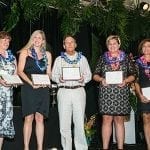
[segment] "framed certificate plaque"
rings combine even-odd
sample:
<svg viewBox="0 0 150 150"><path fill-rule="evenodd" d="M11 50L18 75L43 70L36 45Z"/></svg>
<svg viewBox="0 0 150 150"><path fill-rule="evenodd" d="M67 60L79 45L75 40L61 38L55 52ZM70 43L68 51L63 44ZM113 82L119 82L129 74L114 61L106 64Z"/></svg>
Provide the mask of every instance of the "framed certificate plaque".
<svg viewBox="0 0 150 150"><path fill-rule="evenodd" d="M105 77L106 75L106 83L109 84L121 84L123 81L123 72L121 71L109 71L111 72L106 72Z"/></svg>
<svg viewBox="0 0 150 150"><path fill-rule="evenodd" d="M3 80L7 81L6 82L6 84L13 85L22 85L23 83L19 76L16 74L14 75L10 75L6 74L8 75L4 74L2 76Z"/></svg>
<svg viewBox="0 0 150 150"><path fill-rule="evenodd" d="M41 85L50 86L51 84L49 76L46 74L32 74L31 76L33 84L36 85Z"/></svg>
<svg viewBox="0 0 150 150"><path fill-rule="evenodd" d="M80 68L78 67L62 67L62 76L63 80L73 80L71 81L75 80L79 80L81 77Z"/></svg>
<svg viewBox="0 0 150 150"><path fill-rule="evenodd" d="M149 100L150 100L150 87L145 87L147 88L142 88L142 92L145 97Z"/></svg>

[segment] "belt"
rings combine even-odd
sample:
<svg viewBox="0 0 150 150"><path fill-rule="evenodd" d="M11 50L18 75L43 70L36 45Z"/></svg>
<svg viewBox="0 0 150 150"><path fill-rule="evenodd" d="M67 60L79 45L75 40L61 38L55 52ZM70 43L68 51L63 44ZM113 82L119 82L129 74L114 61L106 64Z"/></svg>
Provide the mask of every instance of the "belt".
<svg viewBox="0 0 150 150"><path fill-rule="evenodd" d="M76 85L78 86L59 86L59 88L61 88L72 89L76 89L84 86L78 85Z"/></svg>

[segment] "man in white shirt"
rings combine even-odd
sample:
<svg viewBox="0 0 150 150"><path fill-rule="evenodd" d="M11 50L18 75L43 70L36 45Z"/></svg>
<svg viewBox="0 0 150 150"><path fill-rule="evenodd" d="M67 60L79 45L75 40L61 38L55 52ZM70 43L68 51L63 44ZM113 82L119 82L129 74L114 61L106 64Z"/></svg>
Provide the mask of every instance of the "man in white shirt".
<svg viewBox="0 0 150 150"><path fill-rule="evenodd" d="M85 89L84 88L85 84L91 80L91 73L89 65L87 60L85 56L75 50L76 46L76 41L74 37L70 35L69 35L64 38L63 43L63 45L65 50L66 51L61 53L61 56L58 56L55 61L54 64L52 71L52 80L56 82L58 85L59 89L57 95L58 104L58 108L60 124L61 141L63 149L64 150L72 150L72 144L71 125L73 119L74 129L74 139L75 149L78 150L88 150L84 129L84 117L85 113L86 97Z"/></svg>

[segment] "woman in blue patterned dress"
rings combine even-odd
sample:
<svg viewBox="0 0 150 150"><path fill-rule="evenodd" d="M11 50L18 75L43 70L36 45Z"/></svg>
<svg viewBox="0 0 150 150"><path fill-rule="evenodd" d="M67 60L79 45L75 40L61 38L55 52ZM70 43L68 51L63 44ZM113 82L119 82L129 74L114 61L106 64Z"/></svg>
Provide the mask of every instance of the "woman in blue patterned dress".
<svg viewBox="0 0 150 150"><path fill-rule="evenodd" d="M132 62L129 58L125 53L124 51L120 50L120 46L121 44L120 39L117 35L111 35L107 38L106 42L106 46L107 44L108 51L103 54L100 58L97 65L94 73L93 78L95 81L99 82L99 111L102 116L102 135L103 149L109 149L109 145L110 139L112 132L112 122L114 122L115 131L117 140L117 143L118 149L123 149L125 133L124 122L124 116L130 114L131 108L129 101L129 88L130 90L129 84L133 81L135 80L135 76L136 72L135 68ZM110 82L106 80L106 74L107 72L114 73L112 72L117 73L117 71L121 73L122 73L122 81L119 83L108 83ZM120 77L117 74L116 78ZM111 77L112 79L112 75L111 73Z"/></svg>
<svg viewBox="0 0 150 150"><path fill-rule="evenodd" d="M13 87L9 85L7 85L5 81L0 76L0 150L2 149L3 141L5 137L8 138L13 138L15 134L13 122L13 107L12 103L13 99ZM16 60L14 56L12 54L10 50L8 50L9 45L11 40L11 37L8 32L2 31L0 33L0 75L5 74L11 75L16 73L16 68L17 70L16 64Z"/></svg>

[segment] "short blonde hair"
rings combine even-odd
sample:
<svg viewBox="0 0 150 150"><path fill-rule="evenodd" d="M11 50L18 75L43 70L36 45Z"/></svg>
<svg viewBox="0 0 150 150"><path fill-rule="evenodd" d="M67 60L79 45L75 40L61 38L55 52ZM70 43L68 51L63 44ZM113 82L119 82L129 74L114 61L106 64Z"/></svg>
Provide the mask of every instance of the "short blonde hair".
<svg viewBox="0 0 150 150"><path fill-rule="evenodd" d="M106 46L108 46L110 40L114 39L119 43L117 44L121 45L121 41L119 36L117 35L111 35L107 37L106 42Z"/></svg>

